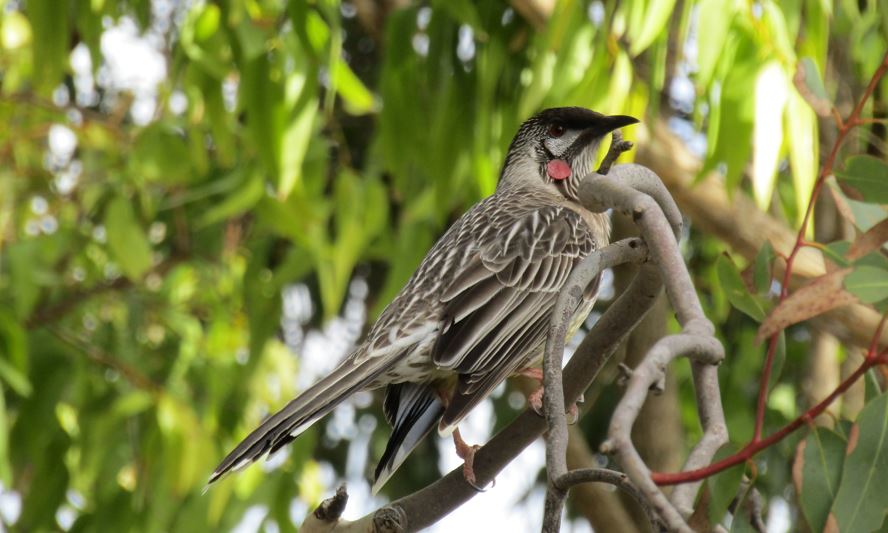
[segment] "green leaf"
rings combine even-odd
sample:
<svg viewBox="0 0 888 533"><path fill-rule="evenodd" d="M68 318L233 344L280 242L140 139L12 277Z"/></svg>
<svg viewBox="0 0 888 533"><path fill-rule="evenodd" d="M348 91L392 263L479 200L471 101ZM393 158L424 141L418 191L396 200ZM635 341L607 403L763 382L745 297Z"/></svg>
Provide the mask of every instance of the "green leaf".
<svg viewBox="0 0 888 533"><path fill-rule="evenodd" d="M12 284L11 291L13 298L13 308L18 318L25 318L32 312L40 297L40 287L34 275L34 270L42 265L40 259L40 243L33 240L19 242L5 248L4 259L11 275Z"/></svg>
<svg viewBox="0 0 888 533"><path fill-rule="evenodd" d="M863 303L876 303L888 298L888 270L867 265L862 265L857 267L845 277L844 282L845 288L860 299Z"/></svg>
<svg viewBox="0 0 888 533"><path fill-rule="evenodd" d="M639 31L633 33L630 27L630 37L631 41L630 52L631 56L636 56L648 48L661 34L669 21L675 7L676 0L651 0L644 8L644 14L642 23Z"/></svg>
<svg viewBox="0 0 888 533"><path fill-rule="evenodd" d="M118 264L125 275L132 280L137 281L152 267L152 250L144 232L137 220L132 210L132 206L127 199L117 196L110 203L106 209L104 223L106 230L108 247L114 259Z"/></svg>
<svg viewBox="0 0 888 533"><path fill-rule="evenodd" d="M704 173L724 165L724 170L727 193L732 196L742 179L743 172L747 166L751 150L755 119L755 99L749 96L755 93L755 84L760 70L761 62L754 42L746 34L737 34L733 39L737 48L732 66L726 73L718 103L719 112L716 142L711 145L703 169Z"/></svg>
<svg viewBox="0 0 888 533"><path fill-rule="evenodd" d="M194 36L196 40L205 42L209 40L219 29L221 14L219 7L212 4L208 4L203 6L200 10L194 23Z"/></svg>
<svg viewBox="0 0 888 533"><path fill-rule="evenodd" d="M186 141L183 137L167 126L161 123L155 123L145 128L137 137L132 155L129 161L131 175L140 177L150 182L159 182L169 184L176 184L189 181L192 177L193 172L189 164L190 155Z"/></svg>
<svg viewBox="0 0 888 533"><path fill-rule="evenodd" d="M884 394L866 405L860 413L848 442L840 486L831 510L842 532L872 531L880 527L885 519L886 513L885 498L888 493L888 415L888 394Z"/></svg>
<svg viewBox="0 0 888 533"><path fill-rule="evenodd" d="M220 27L222 21L220 8L214 4L197 3L189 10L181 29L181 46L183 51L189 59L206 73L218 80L223 79L228 72L231 56L230 47Z"/></svg>
<svg viewBox="0 0 888 533"><path fill-rule="evenodd" d="M203 227L239 215L254 207L263 197L265 189L262 175L254 172L248 174L239 168L232 173L240 174L239 179L240 183L238 187L223 199L202 213L197 221L197 227Z"/></svg>
<svg viewBox="0 0 888 533"><path fill-rule="evenodd" d="M35 72L35 77L42 91L48 93L55 89L60 82L63 74L69 67L68 55L70 34L69 29L70 18L68 14L69 10L69 0L39 1L26 2L26 12L30 21L34 36L32 41L33 61Z"/></svg>
<svg viewBox="0 0 888 533"><path fill-rule="evenodd" d="M865 390L865 403L868 403L876 398L883 393L882 387L877 376L877 369L871 368L864 374Z"/></svg>
<svg viewBox="0 0 888 533"><path fill-rule="evenodd" d="M12 486L12 467L10 459L10 430L7 409L4 392L0 386L0 481L7 487Z"/></svg>
<svg viewBox="0 0 888 533"><path fill-rule="evenodd" d="M708 509L708 516L711 524L717 524L721 522L731 502L737 495L744 472L744 463L738 464L707 479L707 483L710 497ZM726 443L716 452L712 462L717 462L734 454L740 450L732 443Z"/></svg>
<svg viewBox="0 0 888 533"><path fill-rule="evenodd" d="M755 260L753 276L755 287L758 294L766 294L770 291L772 280L772 267L775 256L773 249L769 241L765 241L758 253Z"/></svg>
<svg viewBox="0 0 888 533"><path fill-rule="evenodd" d="M869 230L885 218L888 213L883 205L868 203L855 200L848 198L836 181L831 177L826 180L835 201L838 210L841 215L852 223L861 231L865 232Z"/></svg>
<svg viewBox="0 0 888 533"><path fill-rule="evenodd" d="M266 52L268 36L264 30L253 23L250 19L245 17L236 28L238 39L241 45L245 60L249 61Z"/></svg>
<svg viewBox="0 0 888 533"><path fill-rule="evenodd" d="M718 279L721 286L733 306L745 314L760 322L765 319L765 312L761 305L748 291L739 271L728 255L722 254L718 259L716 265Z"/></svg>
<svg viewBox="0 0 888 533"><path fill-rule="evenodd" d="M888 164L878 158L867 155L857 155L849 157L846 161L844 170L834 172L840 183L857 191L863 196L858 199L864 202L881 204L888 203Z"/></svg>
<svg viewBox="0 0 888 533"><path fill-rule="evenodd" d="M838 492L845 458L846 440L831 430L815 427L803 442L796 457L796 462L793 467L794 479L799 496L801 508L812 531L823 531L830 510Z"/></svg>
<svg viewBox="0 0 888 533"><path fill-rule="evenodd" d="M826 257L832 261L838 266L842 268L849 266L850 262L847 260L846 256L851 244L849 241L836 241L820 248L820 249Z"/></svg>
<svg viewBox="0 0 888 533"><path fill-rule="evenodd" d="M280 178L278 184L278 197L285 200L291 193L302 174L304 161L312 138L312 133L317 114L317 106L314 97L305 101L302 106L285 126L283 132L282 145L287 147L280 154Z"/></svg>
<svg viewBox="0 0 888 533"><path fill-rule="evenodd" d="M18 394L25 397L29 396L32 392L33 388L26 374L22 372L8 361L4 359L0 358L0 377L5 382Z"/></svg>
<svg viewBox="0 0 888 533"><path fill-rule="evenodd" d="M813 58L809 57L804 57L798 62L796 75L794 80L795 84L801 95L816 113L821 116L829 116L832 109L832 104L822 81L819 70Z"/></svg>
<svg viewBox="0 0 888 533"><path fill-rule="evenodd" d="M331 67L331 82L338 94L342 97L346 111L354 115L360 115L369 113L376 110L377 106L373 95L360 79L356 76L352 70L343 59L340 58L335 61Z"/></svg>
<svg viewBox="0 0 888 533"><path fill-rule="evenodd" d="M475 33L477 38L483 40L487 39L487 34L481 22L478 11L478 7L470 0L437 0L432 3L435 9L439 9L445 12L456 20L471 27Z"/></svg>
<svg viewBox="0 0 888 533"><path fill-rule="evenodd" d="M796 222L800 224L805 212L816 179L819 148L818 137L818 126L817 117L810 107L805 103L798 91L791 89L786 108L786 138L789 154L789 159L795 204Z"/></svg>
<svg viewBox="0 0 888 533"><path fill-rule="evenodd" d="M724 60L724 48L734 16L735 2L728 0L702 0L698 5L698 28L706 28L706 31L697 31L697 38L698 63L697 82L707 88L714 75L719 62Z"/></svg>
<svg viewBox="0 0 888 533"><path fill-rule="evenodd" d="M287 118L282 101L284 95L280 83L275 83L272 77L272 68L266 55L261 55L241 65L241 79L239 100L243 103L250 140L258 153L270 176L278 177L283 143L283 129Z"/></svg>
<svg viewBox="0 0 888 533"><path fill-rule="evenodd" d="M780 63L775 60L765 64L758 72L755 83L755 118L753 134L753 156L751 174L754 198L759 209L766 211L770 205L777 176L778 163L783 143L783 116L789 93L787 77Z"/></svg>

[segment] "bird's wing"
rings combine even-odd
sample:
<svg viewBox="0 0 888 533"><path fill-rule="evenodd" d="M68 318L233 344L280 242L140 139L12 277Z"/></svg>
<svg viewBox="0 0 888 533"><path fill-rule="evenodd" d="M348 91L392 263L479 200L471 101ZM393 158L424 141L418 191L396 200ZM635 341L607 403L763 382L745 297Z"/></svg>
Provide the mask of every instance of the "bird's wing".
<svg viewBox="0 0 888 533"><path fill-rule="evenodd" d="M475 251L440 294L443 311L438 337L432 351L432 359L438 367L452 370L460 375L460 385L441 422L441 427L451 426L506 377L527 362L527 358L544 340L550 310L574 266L599 245L589 227L576 212L561 206L549 206L529 211L510 219L491 222L496 231L483 232Z"/></svg>

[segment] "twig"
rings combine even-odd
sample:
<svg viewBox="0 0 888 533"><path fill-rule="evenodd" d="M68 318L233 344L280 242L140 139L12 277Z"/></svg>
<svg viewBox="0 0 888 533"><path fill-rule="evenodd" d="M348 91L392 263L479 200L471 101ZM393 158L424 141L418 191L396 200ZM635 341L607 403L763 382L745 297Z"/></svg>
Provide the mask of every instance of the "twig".
<svg viewBox="0 0 888 533"><path fill-rule="evenodd" d="M544 412L547 423L546 449L547 471L549 482L542 531L555 532L560 530L561 509L567 493L565 488L559 486L561 479L567 474L566 455L568 440L565 412L565 396L562 386L562 362L565 338L573 315L582 300L584 290L603 270L627 262L634 250L647 256L645 244L637 238L629 238L610 245L599 252L593 253L574 269L560 293L553 311L547 339L543 364L544 382Z"/></svg>
<svg viewBox="0 0 888 533"><path fill-rule="evenodd" d="M615 130L612 134L612 140L609 148L597 171L598 174L604 175L608 173L621 154L629 150L633 147L633 143L623 139L622 134L620 130Z"/></svg>
<svg viewBox="0 0 888 533"><path fill-rule="evenodd" d="M697 389L699 410L704 429L704 436L689 456L686 469L709 463L716 450L728 439L714 365L719 363L724 355L722 346L713 336L714 327L704 316L676 242L681 226L680 213L659 178L649 170L636 165L622 165L614 169L607 178L597 174L587 178L581 184L580 199L589 210L600 212L611 207L632 215L649 247L652 262L640 268L639 277L661 276L684 330L682 334L665 338L655 345L629 379L629 386L612 419L608 440L602 448L617 453L630 478L671 530L690 531L682 515L690 515L694 493L677 495L672 501L682 512L677 511L650 478L650 473L631 441L631 428L651 387L661 381L665 366L676 357L686 354L694 360L694 378ZM543 532L558 532L566 488L560 483L568 473L565 461L567 434L563 399L560 387L564 335L583 288L608 262L608 257L598 256L586 261L575 270L561 294L554 310L544 357L544 402L549 431L547 435L547 470L549 479L543 525Z"/></svg>
<svg viewBox="0 0 888 533"><path fill-rule="evenodd" d="M777 443L821 414L839 397L871 368L886 364L886 360L881 353L876 352L878 344L873 343L860 366L844 380L825 398L779 430L764 438L751 442L738 452L717 462L705 467L677 473L656 473L652 474L653 481L660 485L671 485L699 481L724 470L745 462L761 451ZM882 322L872 338L877 339L881 336L881 329L885 322Z"/></svg>
<svg viewBox="0 0 888 533"><path fill-rule="evenodd" d="M642 509L649 521L653 532L661 531L662 525L654 510L648 503L641 492L634 486L625 473L603 468L574 469L566 473L557 479L557 488L565 492L570 488L581 483L596 482L608 483L620 489L632 498Z"/></svg>
<svg viewBox="0 0 888 533"><path fill-rule="evenodd" d="M112 281L95 285L79 291L72 292L64 299L55 303L47 304L35 310L25 322L25 326L29 329L34 329L55 322L63 317L72 310L94 296L107 292L127 289L133 286L133 282L129 278L120 277ZM163 276L183 259L177 256L171 256L158 265L150 272Z"/></svg>
<svg viewBox="0 0 888 533"><path fill-rule="evenodd" d="M789 293L789 283L792 273L794 262L799 252L803 248L804 238L818 197L827 177L833 174L834 165L840 148L848 135L860 122L860 115L866 102L870 98L879 82L888 69L888 53L886 53L880 65L872 77L865 91L846 120L842 121L837 137L822 167L819 175L814 185L802 223L797 234L795 245L787 258L778 303L784 301ZM780 332L778 330L770 339L765 364L760 380L755 422L752 444L760 440L764 423L764 417L769 383Z"/></svg>
<svg viewBox="0 0 888 533"><path fill-rule="evenodd" d="M163 388L134 367L107 354L99 349L88 341L80 338L76 335L61 328L50 326L49 331L64 343L86 354L89 359L101 365L116 371L135 387L154 393L161 392Z"/></svg>

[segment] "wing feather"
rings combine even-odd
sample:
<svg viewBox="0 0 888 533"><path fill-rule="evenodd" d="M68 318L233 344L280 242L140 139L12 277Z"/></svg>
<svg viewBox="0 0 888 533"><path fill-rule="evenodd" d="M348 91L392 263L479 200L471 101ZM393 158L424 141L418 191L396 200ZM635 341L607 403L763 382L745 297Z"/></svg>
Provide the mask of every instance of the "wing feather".
<svg viewBox="0 0 888 533"><path fill-rule="evenodd" d="M509 220L500 219L500 227L486 233L486 238L477 243L477 251L443 291L444 316L438 338L432 350L432 359L439 367L453 370L464 376L467 383L480 383L492 372L498 375L497 369L511 368L524 362L545 334L545 328L536 326L538 322L547 320L547 314L575 264L598 245L584 220L575 212L565 207L550 206L534 210Z"/></svg>

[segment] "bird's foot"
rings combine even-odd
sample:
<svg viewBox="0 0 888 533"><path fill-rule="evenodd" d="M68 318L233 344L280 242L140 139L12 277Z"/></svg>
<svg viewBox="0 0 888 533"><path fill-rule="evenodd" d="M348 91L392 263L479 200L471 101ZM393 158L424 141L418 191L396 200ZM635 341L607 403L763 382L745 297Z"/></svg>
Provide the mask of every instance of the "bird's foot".
<svg viewBox="0 0 888 533"><path fill-rule="evenodd" d="M474 465L474 457L477 450L481 448L479 445L468 445L462 438L458 428L452 432L453 440L457 455L464 460L463 471L464 478L468 484L478 492L483 492L486 490L477 484L473 467Z"/></svg>
<svg viewBox="0 0 888 533"><path fill-rule="evenodd" d="M522 369L518 373L518 375L524 376L535 380L542 384L543 380L543 372L541 368L535 367L530 367Z"/></svg>
<svg viewBox="0 0 888 533"><path fill-rule="evenodd" d="M540 387L530 394L527 398L528 403L533 410L540 416L544 416L543 407L543 401L544 387L540 386Z"/></svg>
<svg viewBox="0 0 888 533"><path fill-rule="evenodd" d="M543 405L543 401L544 387L541 386L527 397L527 400L531 408L540 416L544 416ZM579 415L578 414L578 403L582 403L585 397L581 396L578 400L570 405L567 410L568 418L567 420L569 425L573 425L577 423Z"/></svg>

